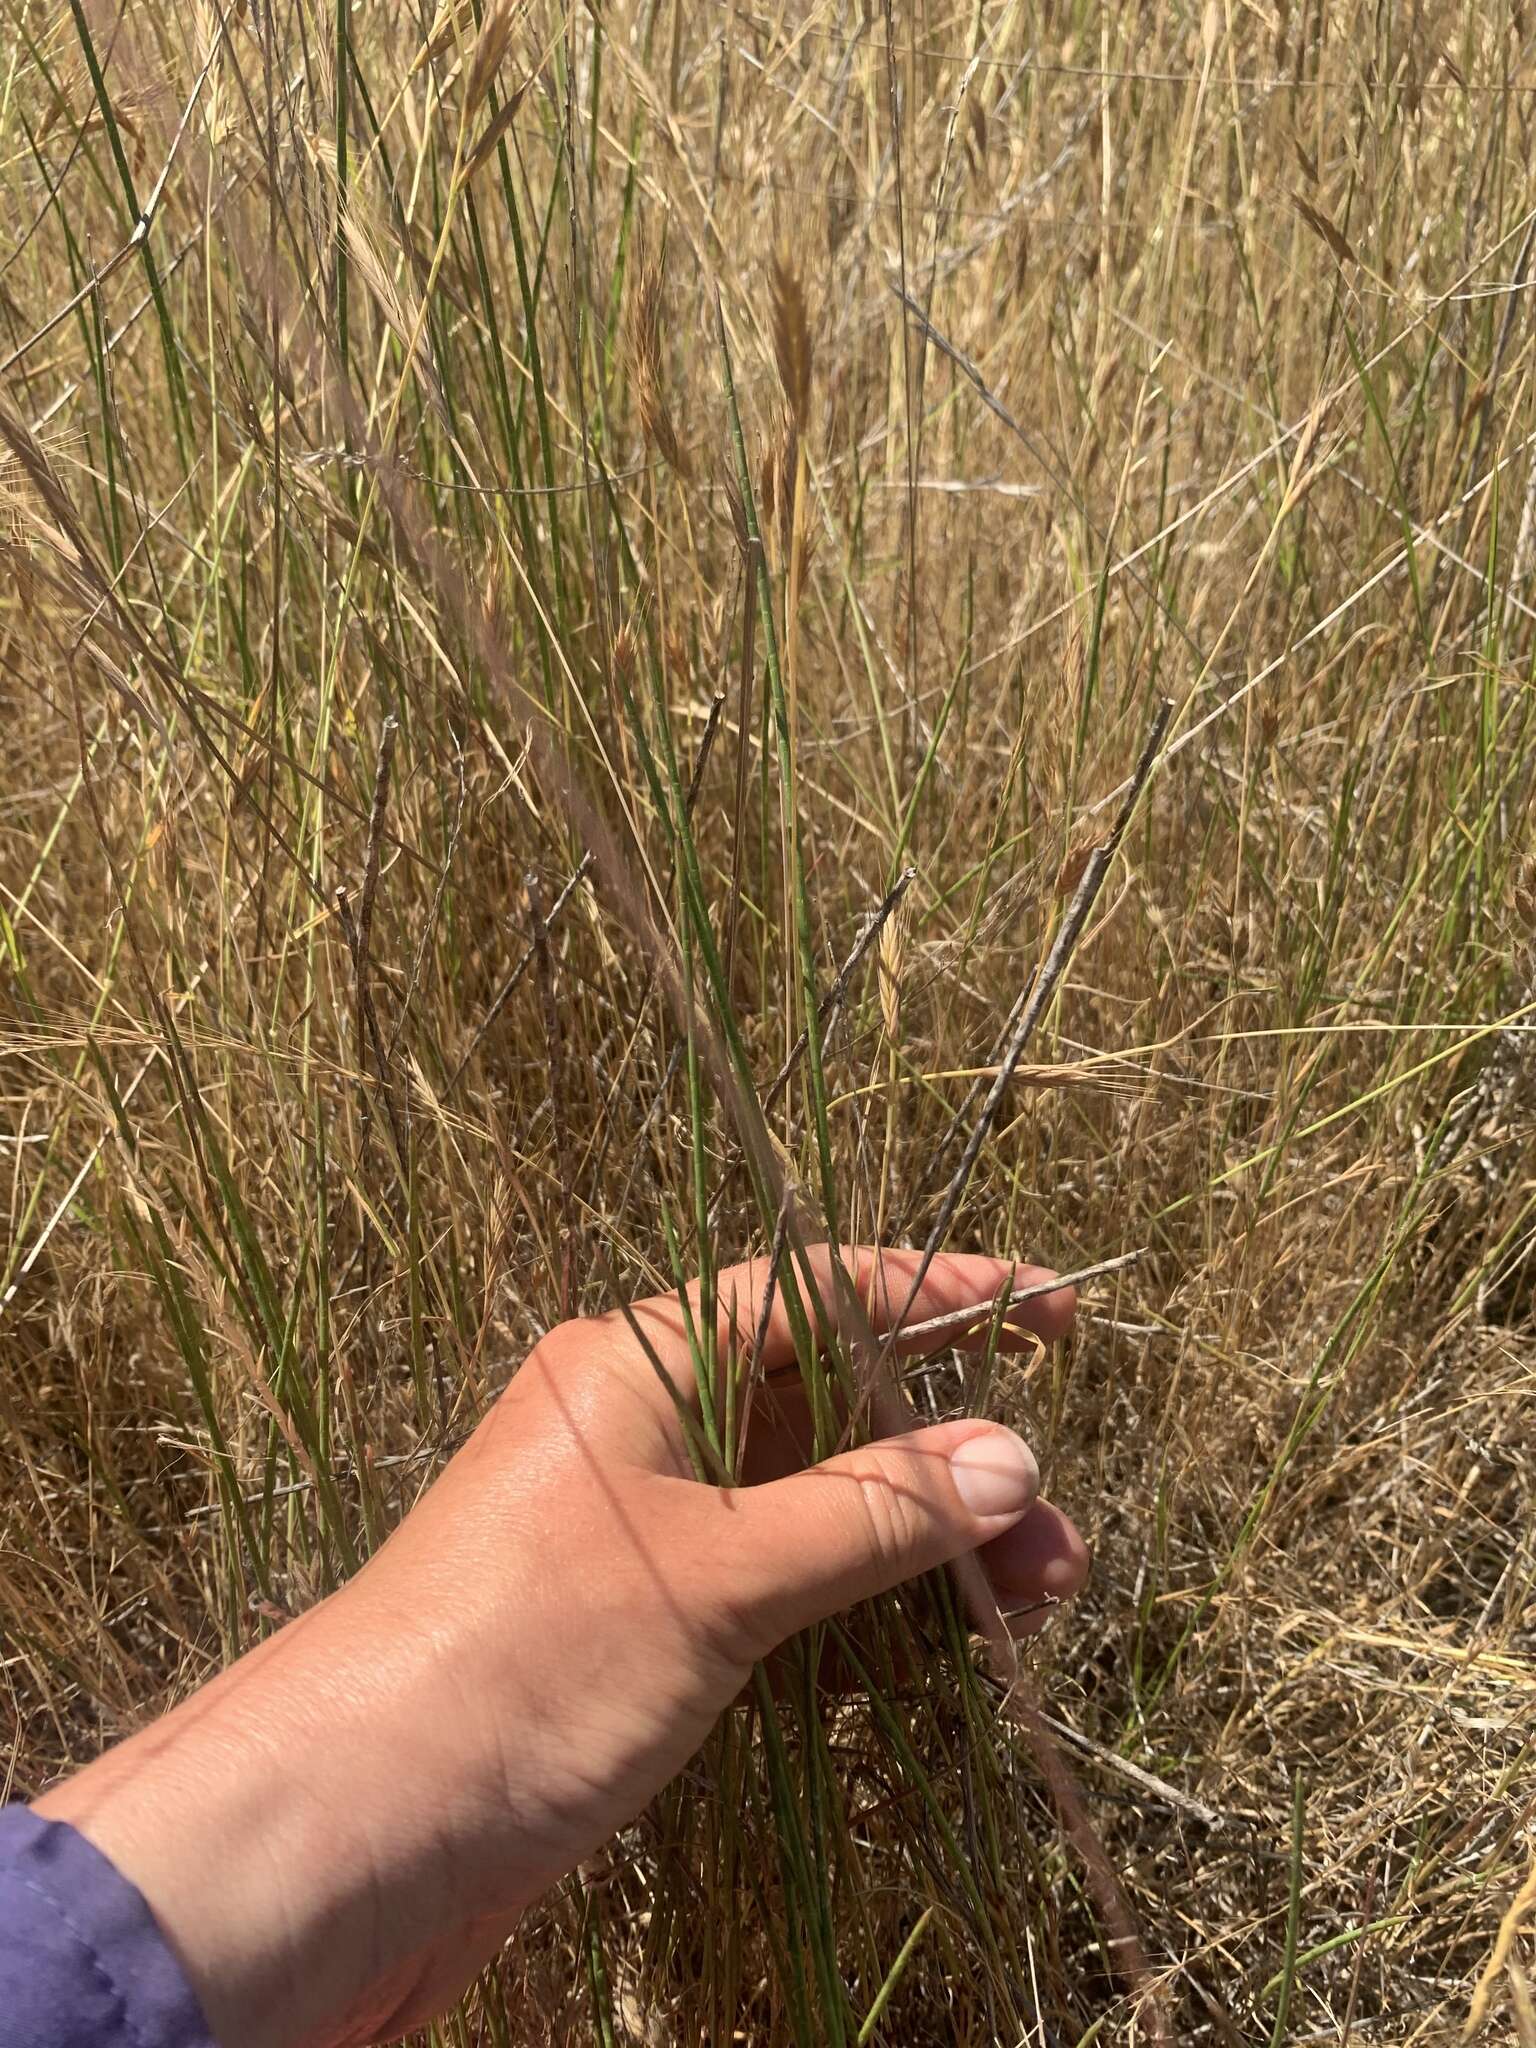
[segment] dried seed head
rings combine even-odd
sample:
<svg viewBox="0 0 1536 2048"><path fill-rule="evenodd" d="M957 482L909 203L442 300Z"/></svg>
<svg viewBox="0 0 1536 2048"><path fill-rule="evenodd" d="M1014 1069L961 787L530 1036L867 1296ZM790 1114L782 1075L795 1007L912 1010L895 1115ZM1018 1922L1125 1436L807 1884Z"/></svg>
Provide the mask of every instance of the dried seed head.
<svg viewBox="0 0 1536 2048"><path fill-rule="evenodd" d="M509 93L487 124L484 131L466 159L464 169L465 180L472 179L498 148L521 105L531 79L526 79L515 90Z"/></svg>
<svg viewBox="0 0 1536 2048"><path fill-rule="evenodd" d="M81 429L48 427L35 434L16 424L25 445L0 448L0 555L14 563L37 541L57 552L74 552L66 546L58 521L59 503L51 501L58 488L54 470L58 456L85 445L85 435Z"/></svg>
<svg viewBox="0 0 1536 2048"><path fill-rule="evenodd" d="M666 671L672 683L680 689L685 688L690 679L692 667L688 643L680 628L668 622L663 635L663 654Z"/></svg>
<svg viewBox="0 0 1536 2048"><path fill-rule="evenodd" d="M979 94L974 91L967 94L966 107L968 134L966 141L967 152L973 171L984 180L988 142L987 114Z"/></svg>
<svg viewBox="0 0 1536 2048"><path fill-rule="evenodd" d="M634 629L630 620L625 620L619 627L613 638L610 653L611 664L615 675L625 682L632 681L636 670L636 642Z"/></svg>
<svg viewBox="0 0 1536 2048"><path fill-rule="evenodd" d="M877 950L877 979L883 1031L889 1045L899 1044L901 1024L901 1000L907 932L907 899L903 898L893 911L880 932Z"/></svg>
<svg viewBox="0 0 1536 2048"><path fill-rule="evenodd" d="M738 548L742 556L746 557L749 551L750 537L745 507L736 477L728 474L724 479L723 486Z"/></svg>
<svg viewBox="0 0 1536 2048"><path fill-rule="evenodd" d="M803 284L783 246L773 256L770 267L770 291L773 343L778 372L790 413L797 428L804 432L808 424L813 357Z"/></svg>
<svg viewBox="0 0 1536 2048"><path fill-rule="evenodd" d="M627 336L629 360L642 427L646 439L679 477L687 476L687 465L667 403L662 380L661 330L663 275L661 262L653 252L642 248L638 253L627 313Z"/></svg>
<svg viewBox="0 0 1536 2048"><path fill-rule="evenodd" d="M462 0L442 0L413 63L413 72L421 69L458 44L472 26L472 14Z"/></svg>
<svg viewBox="0 0 1536 2048"><path fill-rule="evenodd" d="M1086 649L1080 623L1074 615L1068 622L1065 661L1065 675L1068 716L1075 722L1081 712L1086 678Z"/></svg>
<svg viewBox="0 0 1536 2048"><path fill-rule="evenodd" d="M414 306L408 306L382 253L386 237L382 224L370 218L364 204L350 201L341 216L341 227L352 268L403 348L420 350L423 325Z"/></svg>
<svg viewBox="0 0 1536 2048"><path fill-rule="evenodd" d="M512 1186L506 1174L498 1167L493 1169L484 1219L484 1297L488 1309L492 1304L511 1259L516 1240L516 1213Z"/></svg>
<svg viewBox="0 0 1536 2048"><path fill-rule="evenodd" d="M503 585L498 544L494 539L487 542L483 554L478 585L480 617L480 631L486 644L507 644L508 628L504 614Z"/></svg>
<svg viewBox="0 0 1536 2048"><path fill-rule="evenodd" d="M513 0L493 0L485 13L467 75L465 90L465 119L474 116L488 92L507 53L519 9Z"/></svg>
<svg viewBox="0 0 1536 2048"><path fill-rule="evenodd" d="M31 498L27 482L19 462L10 450L0 453L0 547L19 549L24 545L26 525L25 513Z"/></svg>
<svg viewBox="0 0 1536 2048"><path fill-rule="evenodd" d="M1085 874L1097 843L1097 836L1092 832L1069 847L1058 869L1054 883L1054 896L1059 899L1070 896Z"/></svg>

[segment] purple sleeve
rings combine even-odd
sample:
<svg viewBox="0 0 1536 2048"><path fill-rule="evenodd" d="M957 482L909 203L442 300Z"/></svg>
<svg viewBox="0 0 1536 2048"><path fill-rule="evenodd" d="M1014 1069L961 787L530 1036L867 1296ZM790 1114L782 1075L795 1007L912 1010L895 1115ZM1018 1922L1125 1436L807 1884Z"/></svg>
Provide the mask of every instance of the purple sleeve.
<svg viewBox="0 0 1536 2048"><path fill-rule="evenodd" d="M8 2048L216 2048L197 1999L142 1896L84 1836L66 1824L46 1821L22 1805L0 1807L0 2037Z"/></svg>

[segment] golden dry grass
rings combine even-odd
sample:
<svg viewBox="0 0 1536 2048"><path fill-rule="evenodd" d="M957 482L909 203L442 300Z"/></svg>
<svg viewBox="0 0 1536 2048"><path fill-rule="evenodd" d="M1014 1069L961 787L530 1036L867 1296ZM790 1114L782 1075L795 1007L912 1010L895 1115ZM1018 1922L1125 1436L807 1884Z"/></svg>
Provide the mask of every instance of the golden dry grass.
<svg viewBox="0 0 1536 2048"><path fill-rule="evenodd" d="M1188 2042L1454 2041L1532 1858L1533 926L1533 25L1518 6L1018 9L503 8L12 6L0 103L9 251L1 260L0 1153L8 1240L0 1268L0 1646L19 1795L182 1692L356 1566L550 1322L769 1240L729 1101L684 1049L674 979L739 1047L761 1099L872 912L909 865L909 889L768 1117L785 1165L848 1235L924 1241L956 1160L944 1143L1102 835L1161 696L1174 724L1107 883L949 1225L949 1238L1074 1266L1149 1248L1095 1292L1069 1349L967 1381L945 1366L911 1386L927 1412L978 1402L1021 1423L1096 1551L1093 1584L1031 1657L1036 1686L1142 1928L1168 2028ZM889 1612L870 1697L786 1699L778 1765L758 1719L734 1716L685 1781L540 1915L444 2041L1109 2043L1149 2038L1029 1759L938 1587ZM715 322L728 331L781 667L769 675ZM1515 1925L1488 1983L1487 2039L1530 2034L1530 1932Z"/></svg>

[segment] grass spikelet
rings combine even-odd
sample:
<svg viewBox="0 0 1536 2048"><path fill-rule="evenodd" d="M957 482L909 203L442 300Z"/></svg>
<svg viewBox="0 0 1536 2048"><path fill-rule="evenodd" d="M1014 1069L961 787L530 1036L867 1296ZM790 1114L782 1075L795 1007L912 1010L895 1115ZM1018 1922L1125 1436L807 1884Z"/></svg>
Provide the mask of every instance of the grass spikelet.
<svg viewBox="0 0 1536 2048"><path fill-rule="evenodd" d="M645 245L638 254L627 306L627 336L629 365L644 437L679 478L687 477L687 463L665 395L662 343L664 276L660 253Z"/></svg>
<svg viewBox="0 0 1536 2048"><path fill-rule="evenodd" d="M611 650L611 661L615 673L626 682L632 682L636 672L637 661L636 638L632 622L627 619L622 621L613 639Z"/></svg>
<svg viewBox="0 0 1536 2048"><path fill-rule="evenodd" d="M340 226L353 270L369 294L400 347L408 370L425 378L435 394L435 385L426 355L425 325L415 304L395 277L383 251L389 246L378 224L367 219L361 207L354 204L342 211Z"/></svg>
<svg viewBox="0 0 1536 2048"><path fill-rule="evenodd" d="M24 547L44 516L42 499L37 486L13 448L2 448L0 452L0 548L17 551ZM38 453L45 459L56 450L56 447Z"/></svg>
<svg viewBox="0 0 1536 2048"><path fill-rule="evenodd" d="M488 0L465 81L463 117L466 125L474 119L486 97L509 50L514 29L521 10L520 0Z"/></svg>
<svg viewBox="0 0 1536 2048"><path fill-rule="evenodd" d="M909 907L909 899L904 896L881 928L877 946L877 981L882 1028L887 1043L894 1047L902 1044L901 1008Z"/></svg>
<svg viewBox="0 0 1536 2048"><path fill-rule="evenodd" d="M802 279L787 247L781 244L774 252L769 271L771 327L775 362L790 417L797 431L803 434L809 426L813 355L806 299Z"/></svg>
<svg viewBox="0 0 1536 2048"><path fill-rule="evenodd" d="M433 62L448 50L464 43L475 30L475 16L472 0L441 0L414 60L412 70L419 70Z"/></svg>

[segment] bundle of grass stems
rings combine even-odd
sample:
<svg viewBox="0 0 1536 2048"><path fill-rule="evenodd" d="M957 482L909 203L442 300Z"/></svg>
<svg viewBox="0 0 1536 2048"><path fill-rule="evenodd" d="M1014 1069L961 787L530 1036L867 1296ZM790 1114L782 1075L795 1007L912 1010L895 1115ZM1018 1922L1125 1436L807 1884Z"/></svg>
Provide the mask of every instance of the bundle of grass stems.
<svg viewBox="0 0 1536 2048"><path fill-rule="evenodd" d="M1089 1587L1020 1647L961 1570L796 1643L644 1816L535 1911L434 2043L1417 2043L1536 2038L1531 1971L1533 967L1533 23L1516 5L878 8L461 3L415 8L10 1L0 113L10 246L0 259L0 1031L0 1655L12 1795L93 1754L357 1571L552 1323L761 1255L795 1308L820 1441L973 1411L1019 1426L1096 1553ZM800 1249L813 1239L1017 1253L1086 1276L1073 1337L1020 1355L817 1342ZM734 1471L751 1356L729 1373L700 1338L706 1464Z"/></svg>

